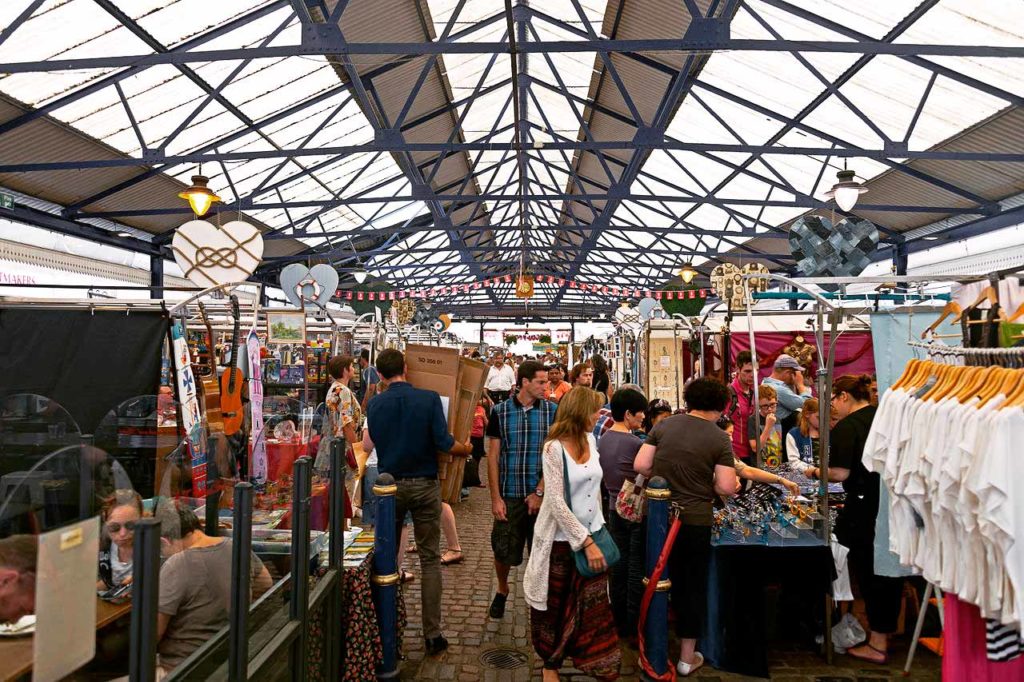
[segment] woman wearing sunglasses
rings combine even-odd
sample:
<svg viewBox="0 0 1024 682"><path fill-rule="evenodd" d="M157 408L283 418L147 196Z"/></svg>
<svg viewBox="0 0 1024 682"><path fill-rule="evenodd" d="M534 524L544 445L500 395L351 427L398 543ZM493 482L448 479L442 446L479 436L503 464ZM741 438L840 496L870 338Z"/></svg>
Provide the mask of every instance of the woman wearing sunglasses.
<svg viewBox="0 0 1024 682"><path fill-rule="evenodd" d="M131 490L116 490L105 509L102 531L99 570L101 581L98 588L105 589L130 583L132 579L132 566L134 531L137 522L143 517L143 503L139 494Z"/></svg>

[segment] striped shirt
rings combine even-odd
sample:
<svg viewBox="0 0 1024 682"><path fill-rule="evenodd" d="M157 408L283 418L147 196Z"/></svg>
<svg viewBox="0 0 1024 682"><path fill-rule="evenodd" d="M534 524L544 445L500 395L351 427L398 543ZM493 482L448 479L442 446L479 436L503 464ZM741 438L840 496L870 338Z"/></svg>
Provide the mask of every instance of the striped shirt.
<svg viewBox="0 0 1024 682"><path fill-rule="evenodd" d="M542 476L542 449L557 408L556 404L546 400L535 401L530 407L524 407L519 401L517 395L512 397L494 407L487 428L487 436L499 439L501 444L499 463L499 489L501 497L522 499L535 491Z"/></svg>

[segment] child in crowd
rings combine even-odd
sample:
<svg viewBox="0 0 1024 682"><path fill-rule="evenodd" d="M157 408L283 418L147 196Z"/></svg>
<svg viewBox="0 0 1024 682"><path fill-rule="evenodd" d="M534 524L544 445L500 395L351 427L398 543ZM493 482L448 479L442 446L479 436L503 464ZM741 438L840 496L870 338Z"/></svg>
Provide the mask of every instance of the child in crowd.
<svg viewBox="0 0 1024 682"><path fill-rule="evenodd" d="M819 446L819 403L817 399L813 398L805 402L800 414L798 426L790 430L786 437L786 446L787 458L791 469L802 473L809 467L818 466Z"/></svg>
<svg viewBox="0 0 1024 682"><path fill-rule="evenodd" d="M778 405L777 393L773 387L762 384L758 387L758 406L762 429L759 438L755 438L756 431L755 422L756 415L751 415L748 424L749 441L751 452L759 452L761 456L761 463L765 466L774 468L781 465L783 453L783 437L781 426L776 417L776 409Z"/></svg>

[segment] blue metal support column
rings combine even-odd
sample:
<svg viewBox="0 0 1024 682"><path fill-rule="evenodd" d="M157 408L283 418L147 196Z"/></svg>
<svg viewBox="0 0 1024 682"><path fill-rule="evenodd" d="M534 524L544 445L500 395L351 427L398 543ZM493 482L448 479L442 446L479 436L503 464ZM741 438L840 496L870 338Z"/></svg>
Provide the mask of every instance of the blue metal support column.
<svg viewBox="0 0 1024 682"><path fill-rule="evenodd" d="M129 678L130 682L153 682L156 678L157 610L159 588L161 522L154 518L145 518L138 521L134 532L132 606L130 633Z"/></svg>
<svg viewBox="0 0 1024 682"><path fill-rule="evenodd" d="M893 249L893 265L896 276L906 276L908 265L908 252L906 240L900 240L895 245Z"/></svg>
<svg viewBox="0 0 1024 682"><path fill-rule="evenodd" d="M398 677L397 642L396 634L397 622L397 592L400 579L400 568L397 563L398 522L396 518L396 502L397 486L391 474L381 474L374 483L373 492L377 497L377 515L375 531L373 587L374 599L381 633L382 649L382 661L377 675L378 679L393 679Z"/></svg>
<svg viewBox="0 0 1024 682"><path fill-rule="evenodd" d="M150 255L150 298L155 299L162 299L164 296L163 288L164 280L164 261L162 256L158 255Z"/></svg>
<svg viewBox="0 0 1024 682"><path fill-rule="evenodd" d="M229 680L243 680L247 678L249 656L248 639L248 619L250 606L252 569L251 562L253 485L246 482L240 482L234 486L234 512L232 546L232 568L229 619Z"/></svg>

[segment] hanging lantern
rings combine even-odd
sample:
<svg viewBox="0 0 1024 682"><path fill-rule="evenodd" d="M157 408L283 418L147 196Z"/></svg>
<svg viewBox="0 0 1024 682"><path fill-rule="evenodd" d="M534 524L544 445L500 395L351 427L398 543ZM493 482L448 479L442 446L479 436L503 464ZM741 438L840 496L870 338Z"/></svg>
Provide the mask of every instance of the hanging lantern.
<svg viewBox="0 0 1024 682"><path fill-rule="evenodd" d="M178 194L179 198L187 200L195 215L200 218L206 214L215 202L220 202L221 198L208 187L209 178L200 174L191 177L192 184L184 191Z"/></svg>
<svg viewBox="0 0 1024 682"><path fill-rule="evenodd" d="M518 276L515 292L516 297L522 299L529 299L533 297L534 291L534 280L530 275L523 273Z"/></svg>

